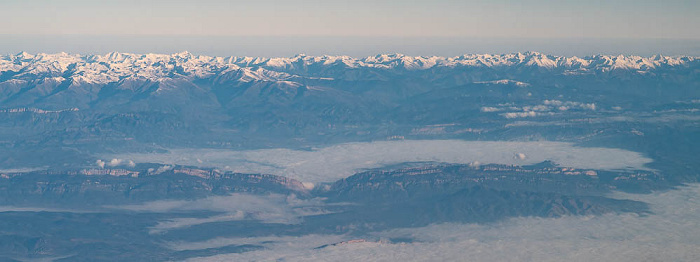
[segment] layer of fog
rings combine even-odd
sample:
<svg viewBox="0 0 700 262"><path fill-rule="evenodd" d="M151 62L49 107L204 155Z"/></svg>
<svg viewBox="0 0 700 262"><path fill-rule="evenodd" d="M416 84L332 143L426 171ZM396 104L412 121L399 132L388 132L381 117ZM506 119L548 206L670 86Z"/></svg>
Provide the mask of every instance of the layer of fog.
<svg viewBox="0 0 700 262"><path fill-rule="evenodd" d="M565 121L514 121L511 123L505 125L505 127L532 126L569 126L584 125L610 123L631 122L638 122L658 124L663 124L679 122L695 122L700 121L700 115L684 114L674 113L682 111L677 111L673 112L655 112L652 114L645 115L635 114L621 114L613 116L595 117L585 116L587 117L576 119L569 119ZM688 109L688 112L693 113L697 112L698 109Z"/></svg>
<svg viewBox="0 0 700 262"><path fill-rule="evenodd" d="M0 213L11 212L19 212L42 213L92 213L97 211L70 209L55 208L45 207L28 207L6 206L0 206Z"/></svg>
<svg viewBox="0 0 700 262"><path fill-rule="evenodd" d="M201 242L174 242L166 244L170 249L178 251L193 250L199 250L228 246L253 245L266 246L269 252L283 246L293 249L313 249L331 243L337 243L347 239L347 236L341 235L320 235L312 234L301 236L266 236L256 237L234 238L216 238ZM276 260L269 256L268 259L261 260Z"/></svg>
<svg viewBox="0 0 700 262"><path fill-rule="evenodd" d="M330 235L311 235L296 237L275 237L226 239L219 238L197 243L177 243L171 247L178 250L201 249L231 245L262 244L266 249L236 254L226 254L192 259L192 261L271 261L275 260L296 261L461 261L468 257L470 261L700 261L700 185L692 185L668 192L645 195L618 194L614 197L650 202L653 214L644 216L633 214L613 214L598 216L552 218L517 218L491 225L460 224L439 224L418 228L398 229L374 233L375 239L367 242L347 243L318 248L324 244L338 243L343 240L349 240L348 236ZM397 243L390 241L396 238L413 239L413 243Z"/></svg>
<svg viewBox="0 0 700 262"><path fill-rule="evenodd" d="M4 169L0 169L0 174L7 173L22 173L38 171L45 170L48 168L46 167L33 167L31 168L27 167L25 168L18 168Z"/></svg>
<svg viewBox="0 0 700 262"><path fill-rule="evenodd" d="M469 164L474 162L525 165L550 160L567 167L599 169L644 169L644 165L652 160L638 153L620 149L606 148L577 147L570 143L558 142L521 142L487 141L437 140L407 140L405 141L385 141L366 143L347 143L306 151L286 149L272 149L240 151L205 149L174 149L162 154L129 154L108 156L108 158L125 159L143 163L148 162L152 163L173 164L220 168L222 170L246 173L264 173L280 175L307 182L330 182L347 177L360 170L408 162L421 162L426 161Z"/></svg>
<svg viewBox="0 0 700 262"><path fill-rule="evenodd" d="M303 216L322 214L326 214L320 199L299 199L292 195L271 194L267 195L255 195L236 193L228 196L216 196L193 200L160 200L134 205L104 206L108 209L155 213L172 213L176 212L182 215L191 214L196 215L202 211L211 211L217 214L205 217L180 217L159 221L155 226L151 227L149 232L154 235L176 229L184 228L207 223L247 220L254 220L266 223L295 224L300 222Z"/></svg>

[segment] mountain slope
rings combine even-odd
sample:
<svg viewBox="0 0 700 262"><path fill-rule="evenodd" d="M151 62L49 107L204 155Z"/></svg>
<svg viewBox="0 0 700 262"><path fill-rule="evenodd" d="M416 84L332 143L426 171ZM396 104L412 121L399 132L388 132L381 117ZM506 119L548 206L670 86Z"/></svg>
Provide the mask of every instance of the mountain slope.
<svg viewBox="0 0 700 262"><path fill-rule="evenodd" d="M80 155L101 152L155 150L164 147L213 147L236 148L291 147L352 141L363 141L424 134L424 130L442 126L462 126L464 130L480 130L507 125L516 120L567 120L577 117L610 117L618 114L649 113L650 108L675 107L678 101L690 102L700 98L700 61L695 57L652 57L622 56L560 57L533 52L496 55L466 55L454 57L414 57L397 54L357 58L345 56L297 56L285 58L216 57L198 56L185 52L170 55L110 53L105 55L49 54L21 54L0 56L0 147L0 164L15 166L20 164L17 156L25 153L43 155L51 151L82 160ZM513 139L513 135L505 134L480 139ZM476 132L454 133L461 136ZM32 162L31 158L21 157L25 161Z"/></svg>

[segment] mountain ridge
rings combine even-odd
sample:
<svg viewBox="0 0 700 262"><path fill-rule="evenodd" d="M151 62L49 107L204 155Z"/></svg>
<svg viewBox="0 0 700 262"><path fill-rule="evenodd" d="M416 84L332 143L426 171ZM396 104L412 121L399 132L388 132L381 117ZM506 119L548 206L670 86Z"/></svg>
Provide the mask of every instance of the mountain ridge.
<svg viewBox="0 0 700 262"><path fill-rule="evenodd" d="M0 82L42 75L46 77L61 78L72 78L76 83L101 84L117 82L127 77L161 81L165 79L182 77L195 79L221 75L234 71L239 71L255 80L274 81L290 77L290 70L297 73L320 68L327 69L340 66L345 69L390 69L423 70L442 68L471 67L529 67L549 69L585 71L635 70L644 72L665 67L688 66L698 61L698 57L688 56L663 56L657 55L652 57L599 55L583 57L584 58L548 55L536 52L514 53L497 55L485 54L470 54L452 57L430 56L408 56L400 54L384 54L362 58L355 58L348 56L309 56L301 54L291 57L266 58L262 57L216 57L192 54L188 52L169 54L137 54L113 52L102 55L86 55L62 53L50 54L30 54L22 52L15 55L0 56Z"/></svg>

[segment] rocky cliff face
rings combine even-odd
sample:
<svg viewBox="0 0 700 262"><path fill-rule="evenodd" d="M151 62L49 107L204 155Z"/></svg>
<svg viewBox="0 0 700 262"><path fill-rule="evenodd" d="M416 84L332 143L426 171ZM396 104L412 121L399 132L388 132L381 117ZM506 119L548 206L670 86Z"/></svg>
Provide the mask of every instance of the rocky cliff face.
<svg viewBox="0 0 700 262"><path fill-rule="evenodd" d="M235 193L263 194L294 194L300 197L309 197L309 191L298 181L280 176L257 174L222 173L215 170L180 167L171 168L157 173L152 170L100 169L84 169L76 171L41 171L26 173L3 174L0 180L0 205L17 206L43 206L71 208L96 208L106 205L130 204L161 200L189 200L219 195L223 196Z"/></svg>
<svg viewBox="0 0 700 262"><path fill-rule="evenodd" d="M336 182L326 191L318 192L333 202L348 202L359 203L358 208L350 208L349 214L333 217L348 224L366 224L375 229L384 227L403 226L423 226L437 221L444 222L488 222L510 217L524 216L555 217L570 215L596 215L613 212L633 212L644 213L648 209L644 203L602 197L603 193L613 188L627 188L634 190L643 185L638 182L616 183L622 178L637 174L633 172L607 172L588 170L579 170L541 164L527 167L500 165L471 166L465 165L430 165L389 170L382 170L363 172Z"/></svg>

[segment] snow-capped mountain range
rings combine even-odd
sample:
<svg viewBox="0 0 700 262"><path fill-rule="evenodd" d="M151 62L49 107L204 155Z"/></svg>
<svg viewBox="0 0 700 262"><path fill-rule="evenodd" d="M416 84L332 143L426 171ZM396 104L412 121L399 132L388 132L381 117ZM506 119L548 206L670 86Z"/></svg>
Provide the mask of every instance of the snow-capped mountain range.
<svg viewBox="0 0 700 262"><path fill-rule="evenodd" d="M0 57L0 82L18 82L35 80L39 78L48 81L63 81L70 77L72 84L104 84L133 79L156 81L164 81L175 78L199 79L222 75L233 74L241 81L287 81L299 77L345 78L331 73L341 69L400 70L460 69L479 68L531 68L572 73L603 72L614 70L623 70L646 72L668 67L687 67L698 62L697 57L672 57L656 55L652 57L599 55L585 58L555 56L532 52L496 55L480 54L452 57L422 56L416 57L397 54L386 54L362 58L355 58L347 56L311 56L301 55L285 58L223 57L200 56L185 52L168 55L160 54L134 54L113 52L103 55L85 55L61 53L53 54L29 54L24 52Z"/></svg>

